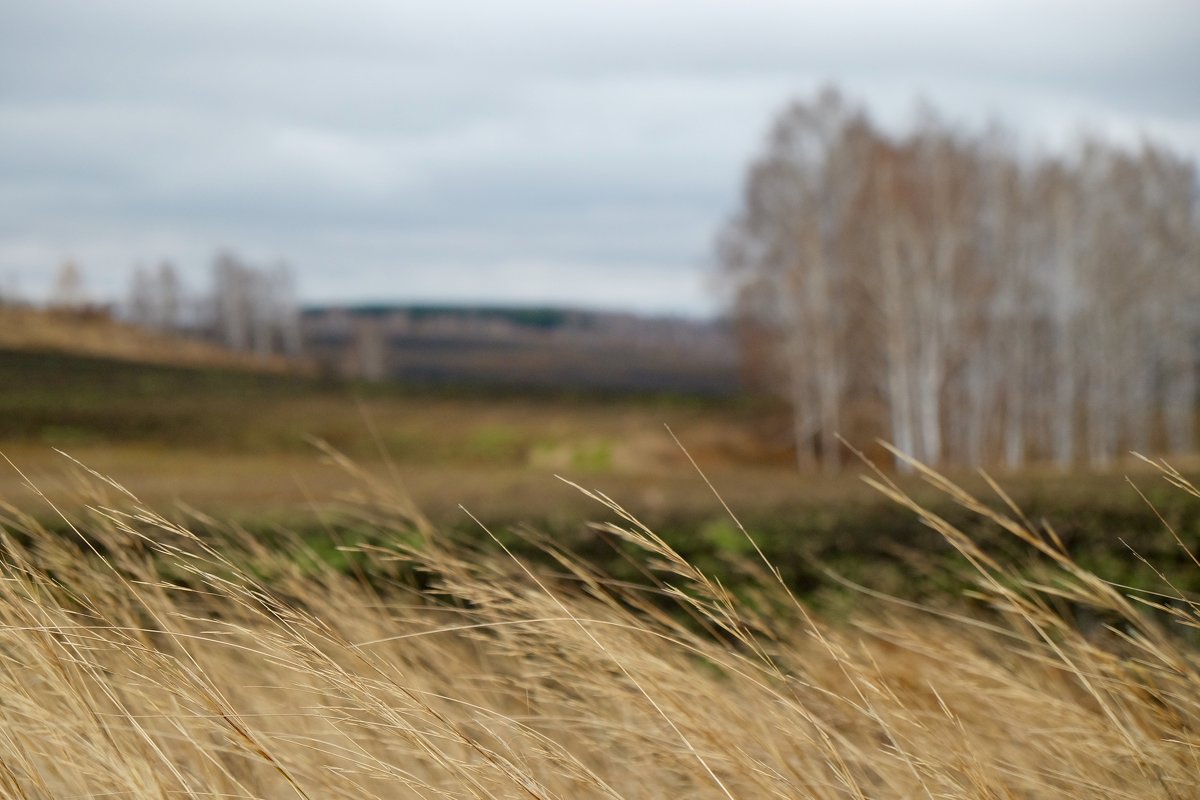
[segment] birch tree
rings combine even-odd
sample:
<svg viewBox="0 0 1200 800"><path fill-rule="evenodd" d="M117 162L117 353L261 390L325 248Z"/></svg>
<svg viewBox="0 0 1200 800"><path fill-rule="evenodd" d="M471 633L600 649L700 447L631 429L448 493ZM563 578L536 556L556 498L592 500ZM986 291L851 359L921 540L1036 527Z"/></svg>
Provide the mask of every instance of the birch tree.
<svg viewBox="0 0 1200 800"><path fill-rule="evenodd" d="M246 263L233 254L221 253L214 262L212 295L210 303L213 329L217 337L231 349L265 356L277 353L290 356L299 355L301 348L298 306L293 275L286 265L280 264L270 268L257 268Z"/></svg>
<svg viewBox="0 0 1200 800"><path fill-rule="evenodd" d="M163 260L155 270L147 270L140 266L135 267L131 277L129 293L126 303L126 316L134 324L160 331L178 331L182 326L182 313L184 302L184 289L173 265Z"/></svg>
<svg viewBox="0 0 1200 800"><path fill-rule="evenodd" d="M49 305L53 308L65 310L79 310L85 308L88 304L88 297L85 288L82 273L76 263L71 259L62 264L55 278L51 292Z"/></svg>
<svg viewBox="0 0 1200 800"><path fill-rule="evenodd" d="M812 106L795 103L777 120L765 155L752 166L745 191L746 212L733 219L722 234L722 259L739 288L739 303L777 337L771 360L783 375L781 385L793 409L793 435L798 465L807 468L819 462L832 469L839 464L838 432L851 360L846 350L848 317L844 304L848 267L844 250L853 204L861 186L859 151L847 131L857 123L856 115L835 92L825 91Z"/></svg>
<svg viewBox="0 0 1200 800"><path fill-rule="evenodd" d="M809 103L793 103L776 122L764 152L748 173L742 207L721 232L719 255L742 329L755 331L756 364L771 371L792 409L792 436L799 466L838 466L837 431L847 425L882 432L902 451L930 463L1003 463L1014 469L1036 458L1068 466L1083 457L1097 466L1109 465L1123 450L1191 450L1200 334L1200 240L1195 167L1149 143L1131 152L1094 139L1053 159L1019 152L1002 128L971 135L954 129L930 112L905 136L886 135L833 91L826 91ZM873 421L848 413L848 409L872 409Z"/></svg>

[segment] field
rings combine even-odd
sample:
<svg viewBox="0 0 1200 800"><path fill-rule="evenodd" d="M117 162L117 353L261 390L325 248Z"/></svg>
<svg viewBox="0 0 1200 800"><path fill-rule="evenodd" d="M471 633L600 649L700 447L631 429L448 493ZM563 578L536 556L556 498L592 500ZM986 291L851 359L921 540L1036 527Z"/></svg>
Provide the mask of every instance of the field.
<svg viewBox="0 0 1200 800"><path fill-rule="evenodd" d="M404 489L437 527L474 536L478 529L464 510L502 531L522 525L566 541L620 570L622 561L585 526L604 511L556 475L619 499L689 556L720 573L727 555L741 547L722 500L755 532L768 555L794 586L819 589L817 578L826 566L861 577L868 573L887 589L907 585L905 558L913 554L924 561L950 552L918 519L861 482L859 470L836 476L798 475L778 442L784 424L771 406L744 400L671 396L409 390L392 386L333 383L296 375L169 367L37 352L0 351L0 448L18 469L0 469L0 497L55 524L44 502L24 488L25 475L52 499L68 496L78 469L62 453L130 487L148 505L170 512L181 504L263 533L282 524L319 539L328 523L314 523L314 509L337 519L340 503L361 489L362 479L330 463L322 448L336 449L376 479ZM1084 564L1119 570L1119 578L1145 587L1154 573L1127 556L1122 540L1169 567L1182 555L1162 534L1161 522L1124 476L1129 475L1173 526L1187 536L1200 529L1198 509L1133 460L1120 472L1090 475L1028 472L1003 476L1004 487L1034 519L1047 518ZM906 490L958 523L990 532L925 488L920 479L899 479ZM979 475L956 473L952 478L973 491L988 491Z"/></svg>
<svg viewBox="0 0 1200 800"><path fill-rule="evenodd" d="M1186 476L1132 460L1112 475L1036 472L998 476L1020 513L979 474L898 476L864 462L852 475L797 475L779 441L780 412L762 401L657 395L475 392L344 384L294 374L161 366L48 352L0 351L0 498L4 499L0 597L0 785L5 796L468 797L1196 797L1200 764L1196 546L1200 501Z"/></svg>
<svg viewBox="0 0 1200 800"><path fill-rule="evenodd" d="M382 385L347 385L294 375L169 367L39 352L0 351L0 449L50 496L69 487L70 464L55 448L133 488L149 504L168 511L179 502L257 530L283 522L311 529L311 508L335 506L343 493L358 489L357 479L326 462L317 442L342 452L369 473L404 486L425 513L441 527L470 530L474 527L460 506L500 529L523 523L553 535L589 539L582 524L600 510L556 475L617 496L690 555L714 562L731 538L728 515L691 462L693 458L733 510L759 534L774 562L798 580L812 576L811 557L858 569L867 557L886 555L876 566L885 573L901 549L939 547L918 520L861 483L857 472L831 477L796 474L780 441L786 423L770 405L745 400L672 396L412 390ZM1172 562L1179 554L1161 546L1159 521L1124 478L1145 475L1145 467L1133 461L1121 473L1069 476L1050 472L1004 476L1004 485L1031 515L1048 518L1088 563L1122 551L1121 538ZM1194 508L1148 476L1137 481L1171 522L1187 533L1200 527ZM16 470L0 470L0 497L44 513ZM926 502L940 502L916 480L904 484ZM952 476L971 489L985 488L977 475ZM1129 565L1130 580L1150 578L1138 565Z"/></svg>
<svg viewBox="0 0 1200 800"><path fill-rule="evenodd" d="M89 308L45 310L0 302L0 351L52 353L121 360L126 362L177 365L260 372L285 372L296 368L283 358L244 355L232 352L213 343L163 334L118 321L106 310Z"/></svg>
<svg viewBox="0 0 1200 800"><path fill-rule="evenodd" d="M346 546L349 567L335 567L303 537L281 535L269 544L236 528L196 535L100 480L91 481L94 507L61 536L18 514L7 522L0 588L0 785L10 797L125 796L511 798L803 797L1048 797L1180 798L1198 796L1200 703L1195 632L1200 608L1182 595L1127 594L1074 563L1057 543L1003 510L989 509L932 474L930 481L968 511L998 527L1031 558L1020 570L877 475L880 488L931 525L974 574L973 602L950 598L919 605L866 592L846 619L819 618L763 562L748 558L743 568L757 589L744 599L732 594L617 503L593 496L616 521L602 531L625 545L643 570L637 582L618 581L549 540L536 545L555 567L531 563L484 529L475 542L449 541L403 497L379 490L359 507L377 542ZM1181 475L1166 474L1181 492L1200 498Z"/></svg>

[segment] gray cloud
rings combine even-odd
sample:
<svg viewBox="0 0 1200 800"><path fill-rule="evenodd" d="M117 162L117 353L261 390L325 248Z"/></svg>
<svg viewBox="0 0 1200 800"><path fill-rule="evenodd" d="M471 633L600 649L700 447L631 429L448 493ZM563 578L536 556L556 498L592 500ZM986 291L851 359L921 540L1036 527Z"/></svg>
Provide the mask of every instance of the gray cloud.
<svg viewBox="0 0 1200 800"><path fill-rule="evenodd" d="M133 261L173 256L198 284L216 247L292 262L310 299L389 297L555 301L697 312L714 308L704 282L713 231L736 201L740 174L774 111L790 97L832 80L865 101L886 124L902 124L921 94L951 117L974 125L999 116L1030 141L1061 145L1086 125L1131 142L1148 132L1193 158L1200 157L1200 114L1193 83L1200 70L1200 5L1190 2L842 3L610 2L216 2L188 5L132 0L53 2L8 4L0 14L0 277L16 273L29 293L40 290L63 257L78 258L98 294L119 294Z"/></svg>

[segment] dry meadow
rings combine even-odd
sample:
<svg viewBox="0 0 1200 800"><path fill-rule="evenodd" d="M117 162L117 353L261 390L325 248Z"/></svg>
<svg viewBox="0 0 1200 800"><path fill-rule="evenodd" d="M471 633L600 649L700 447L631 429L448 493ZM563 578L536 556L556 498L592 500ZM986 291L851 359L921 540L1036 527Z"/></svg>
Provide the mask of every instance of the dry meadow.
<svg viewBox="0 0 1200 800"><path fill-rule="evenodd" d="M877 473L875 487L923 517L957 552L973 591L920 604L859 588L853 613L835 620L815 612L760 560L741 567L754 579L735 594L698 568L607 495L578 490L608 522L595 531L637 549L641 581L617 581L548 540L538 542L545 558L533 564L483 527L474 543L448 540L398 491L361 473L356 513L378 533L375 544L357 547L352 569L334 569L300 538L282 534L273 545L196 515L208 534L151 511L125 488L92 475L72 506L56 506L70 535L53 534L34 518L10 507L4 520L0 591L0 785L9 797L550 798L774 797L1179 798L1200 796L1200 679L1197 644L1198 606L1162 576L1161 594L1128 591L1075 564L1050 529L1029 523L998 494L987 505L930 472L926 483L1000 531L1032 558L1018 569ZM1177 491L1198 495L1182 475L1161 467Z"/></svg>

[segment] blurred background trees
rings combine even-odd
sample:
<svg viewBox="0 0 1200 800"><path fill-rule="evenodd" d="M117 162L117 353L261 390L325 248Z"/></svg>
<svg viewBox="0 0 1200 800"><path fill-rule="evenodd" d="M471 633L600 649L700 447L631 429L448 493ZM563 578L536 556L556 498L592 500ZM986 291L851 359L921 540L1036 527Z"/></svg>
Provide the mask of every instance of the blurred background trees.
<svg viewBox="0 0 1200 800"><path fill-rule="evenodd" d="M269 268L257 268L246 264L233 254L223 253L217 257L214 267L214 282L211 300L211 321L216 334L227 346L236 351L264 354L277 353L292 356L298 355L301 349L298 305L292 273L284 264Z"/></svg>
<svg viewBox="0 0 1200 800"><path fill-rule="evenodd" d="M282 264L266 268L250 265L234 254L223 251L214 260L210 291L192 294L180 279L173 265L165 261L152 271L137 266L132 275L123 315L132 323L159 331L188 333L214 339L234 351L268 355L298 356L301 350L300 313L293 275L288 267Z"/></svg>
<svg viewBox="0 0 1200 800"><path fill-rule="evenodd" d="M918 125L902 136L889 135L832 89L811 101L792 104L776 119L763 153L748 170L741 207L722 229L717 246L749 364L790 403L799 465L839 466L838 431L859 442L879 435L924 462L1019 466L1031 460L1107 464L1125 449L1191 451L1200 335L1200 228L1195 167L1149 141L1133 151L1093 139L1066 156L1035 155L1018 149L1002 129L961 133L927 110Z"/></svg>
<svg viewBox="0 0 1200 800"><path fill-rule="evenodd" d="M77 311L85 308L89 305L89 301L82 274L77 264L72 260L67 260L60 267L56 275L47 304L49 308L60 311Z"/></svg>
<svg viewBox="0 0 1200 800"><path fill-rule="evenodd" d="M184 324L182 315L184 308L183 288L172 263L164 261L154 270L149 271L137 266L132 276L126 312L129 321L140 326L163 331L178 331Z"/></svg>

